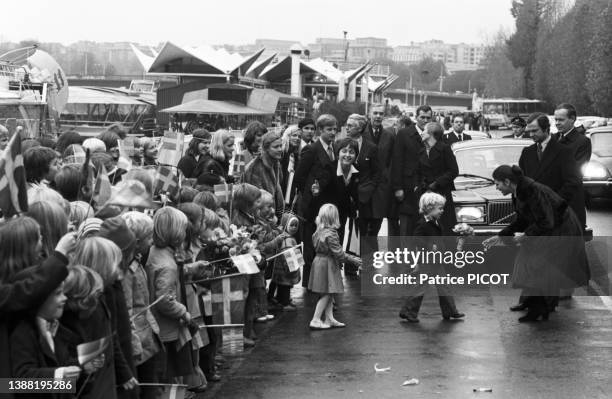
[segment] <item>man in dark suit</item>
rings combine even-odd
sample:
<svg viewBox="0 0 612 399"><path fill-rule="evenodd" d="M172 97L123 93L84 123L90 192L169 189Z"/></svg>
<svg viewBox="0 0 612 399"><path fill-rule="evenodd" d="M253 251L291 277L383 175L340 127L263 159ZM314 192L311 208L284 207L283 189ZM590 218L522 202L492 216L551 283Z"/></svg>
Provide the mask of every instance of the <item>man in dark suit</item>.
<svg viewBox="0 0 612 399"><path fill-rule="evenodd" d="M452 130L448 133L443 136L443 142L449 146L456 142L458 142L473 139L470 135L463 133L465 126L464 118L460 115L458 115L453 118Z"/></svg>
<svg viewBox="0 0 612 399"><path fill-rule="evenodd" d="M359 173L358 196L359 202L358 206L359 212L359 218L358 222L360 237L376 237L381 226L382 222L382 218L375 217L373 210L373 195L380 181L380 172L377 157L377 145L363 136L367 126L367 120L363 115L353 114L348 117L346 125L347 129L347 135L358 143L359 151L355 166Z"/></svg>
<svg viewBox="0 0 612 399"><path fill-rule="evenodd" d="M556 135L559 143L571 149L571 150L581 177L583 168L590 160L592 151L592 147L590 139L584 135L584 131L580 131L574 126L577 116L576 108L571 104L567 103L562 103L556 107L554 114L555 122L558 132ZM586 220L585 195L581 178L580 187L575 194L571 205L582 226L583 230L586 229ZM569 299L574 290L561 290L560 295L560 299Z"/></svg>
<svg viewBox="0 0 612 399"><path fill-rule="evenodd" d="M570 148L577 167L580 173L582 173L582 169L589 161L591 157L592 148L590 139L584 135L579 133L574 126L577 115L575 107L570 104L565 103L558 105L554 113L555 120L555 124L558 130L556 137L559 143ZM580 188L575 194L572 206L584 229L586 226L586 213L584 203L584 192L582 186L582 178Z"/></svg>
<svg viewBox="0 0 612 399"><path fill-rule="evenodd" d="M527 125L525 120L519 116L515 116L511 121L510 125L511 123L512 134L503 136L503 138L522 139L527 139L531 137L524 131Z"/></svg>
<svg viewBox="0 0 612 399"><path fill-rule="evenodd" d="M399 206L400 232L400 236L412 236L418 216L418 199L415 192L416 182L416 172L419 160L419 153L423 146L421 135L426 124L432 120L432 109L427 105L422 105L416 109L416 124L410 126L399 130L396 136L391 167L391 185L394 192L394 197Z"/></svg>
<svg viewBox="0 0 612 399"><path fill-rule="evenodd" d="M574 198L581 185L581 178L571 149L561 144L551 136L549 121L545 114L533 114L528 118L526 131L531 134L535 143L523 149L519 161L519 165L526 176L550 187L565 200L574 210Z"/></svg>
<svg viewBox="0 0 612 399"><path fill-rule="evenodd" d="M334 196L333 178L336 172L334 163L335 159L333 145L337 130L337 120L333 115L323 114L316 121L318 138L302 150L299 163L294 176L296 187L300 196L299 205L299 214L306 220L302 224L302 238L304 245L304 255L305 265L303 271L302 285L307 288L311 264L314 257L314 250L312 242L312 235L316 229L315 220L321 205L328 203L335 203Z"/></svg>
<svg viewBox="0 0 612 399"><path fill-rule="evenodd" d="M535 143L523 149L519 161L519 165L525 175L551 188L566 201L575 213L578 207L583 206L576 203L575 198L582 185L581 176L570 148L559 143L550 133L550 123L548 117L540 112L530 115L527 121L526 133L530 134ZM514 311L526 309L524 297L521 297L520 303L510 308ZM550 303L553 307L558 300L553 298Z"/></svg>
<svg viewBox="0 0 612 399"><path fill-rule="evenodd" d="M384 107L381 105L372 105L370 113L370 117L371 123L363 134L363 137L373 142L377 148L377 158L380 171L379 182L373 194L372 203L372 212L374 218L383 219L388 218L388 236L400 236L398 207L393 197L393 193L390 182L391 165L395 140L396 135L393 130L384 128L382 122L384 115Z"/></svg>

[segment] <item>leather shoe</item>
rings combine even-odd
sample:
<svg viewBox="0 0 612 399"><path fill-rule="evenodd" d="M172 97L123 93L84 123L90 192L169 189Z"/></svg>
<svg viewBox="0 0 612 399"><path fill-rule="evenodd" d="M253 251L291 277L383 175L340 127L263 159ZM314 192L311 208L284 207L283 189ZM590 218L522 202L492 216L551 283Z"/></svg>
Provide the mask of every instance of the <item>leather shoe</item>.
<svg viewBox="0 0 612 399"><path fill-rule="evenodd" d="M195 393L201 393L206 391L208 387L206 383L204 383L199 386L195 387L188 388L188 391Z"/></svg>
<svg viewBox="0 0 612 399"><path fill-rule="evenodd" d="M449 316L443 316L443 319L446 320L455 319L459 319L465 317L465 314L463 313L456 313Z"/></svg>
<svg viewBox="0 0 612 399"><path fill-rule="evenodd" d="M216 374L211 375L207 375L206 377L207 381L212 382L217 382L221 381L221 376L215 373Z"/></svg>
<svg viewBox="0 0 612 399"><path fill-rule="evenodd" d="M527 309L527 305L523 303L520 303L516 305L510 307L510 311L523 311Z"/></svg>
<svg viewBox="0 0 612 399"><path fill-rule="evenodd" d="M420 322L419 321L419 320L416 316L408 314L402 313L401 314L400 312L399 317L409 322L416 323Z"/></svg>

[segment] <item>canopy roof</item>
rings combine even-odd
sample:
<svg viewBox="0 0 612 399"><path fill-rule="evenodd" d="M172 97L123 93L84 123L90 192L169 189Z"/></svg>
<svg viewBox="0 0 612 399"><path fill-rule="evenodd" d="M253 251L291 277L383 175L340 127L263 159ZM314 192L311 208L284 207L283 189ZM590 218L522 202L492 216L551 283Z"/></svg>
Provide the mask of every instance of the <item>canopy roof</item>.
<svg viewBox="0 0 612 399"><path fill-rule="evenodd" d="M296 103L304 104L307 102L302 98L289 95L280 92L272 89L254 89L250 94L247 105L253 108L263 110L269 113L275 113L279 103L281 104Z"/></svg>
<svg viewBox="0 0 612 399"><path fill-rule="evenodd" d="M331 63L320 58L309 60L300 59L300 74L309 73L315 73L324 76L329 83L339 83L342 78L345 78L345 82L348 82L356 77L359 72L363 71L367 64L357 70L344 72L337 68ZM285 56L276 63L267 65L258 75L255 75L256 69L249 71L249 75L254 75L259 78L271 81L277 81L291 78L291 56Z"/></svg>
<svg viewBox="0 0 612 399"><path fill-rule="evenodd" d="M148 73L189 74L200 74L204 75L211 74L218 74L227 75L240 72L244 74L254 63L264 50L264 48L249 57L245 58L236 53L230 53L224 49L215 49L210 46L204 45L198 47L182 46L170 42L166 42L160 51L151 63L148 69ZM148 59L144 58L145 62L141 61L144 67L148 63ZM139 59L143 59L142 55L135 51Z"/></svg>
<svg viewBox="0 0 612 399"><path fill-rule="evenodd" d="M77 104L109 104L132 105L141 105L149 103L148 101L110 89L106 89L99 87L92 87L70 86L69 89L68 103Z"/></svg>
<svg viewBox="0 0 612 399"><path fill-rule="evenodd" d="M211 100L197 99L179 105L161 110L160 112L168 113L191 114L206 114L239 115L270 115L274 113L274 109L270 112L256 109L233 102Z"/></svg>

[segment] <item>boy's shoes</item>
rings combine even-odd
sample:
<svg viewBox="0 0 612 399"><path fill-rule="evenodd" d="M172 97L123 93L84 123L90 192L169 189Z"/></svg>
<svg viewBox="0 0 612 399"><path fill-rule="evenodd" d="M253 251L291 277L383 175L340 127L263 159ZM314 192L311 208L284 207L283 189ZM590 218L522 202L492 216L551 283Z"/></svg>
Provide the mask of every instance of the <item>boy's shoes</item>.
<svg viewBox="0 0 612 399"><path fill-rule="evenodd" d="M256 322L263 323L267 322L267 316L264 316L256 318Z"/></svg>
<svg viewBox="0 0 612 399"><path fill-rule="evenodd" d="M270 299L268 299L268 309L275 310L281 310L283 307L276 299L272 298Z"/></svg>
<svg viewBox="0 0 612 399"><path fill-rule="evenodd" d="M519 304L511 306L510 309L510 311L523 311L527 309L527 305L524 303L519 303Z"/></svg>
<svg viewBox="0 0 612 399"><path fill-rule="evenodd" d="M311 321L309 326L311 330L322 330L331 328L330 325L325 323L320 320L314 320L312 321Z"/></svg>
<svg viewBox="0 0 612 399"><path fill-rule="evenodd" d="M217 382L221 381L221 376L215 373L216 374L208 375L206 377L207 381L212 382Z"/></svg>
<svg viewBox="0 0 612 399"><path fill-rule="evenodd" d="M399 317L409 322L414 323L418 323L419 321L419 319L414 315L403 313L400 312Z"/></svg>
<svg viewBox="0 0 612 399"><path fill-rule="evenodd" d="M271 314L267 314L265 317L266 317L266 320L272 320L276 317L275 316Z"/></svg>
<svg viewBox="0 0 612 399"><path fill-rule="evenodd" d="M243 337L243 346L246 348L251 348L255 346L255 341L251 339L245 337L244 339Z"/></svg>
<svg viewBox="0 0 612 399"><path fill-rule="evenodd" d="M195 387L188 388L188 391L195 393L201 393L207 390L208 387L206 383L205 383Z"/></svg>
<svg viewBox="0 0 612 399"><path fill-rule="evenodd" d="M443 316L443 319L446 320L455 319L459 319L465 317L465 314L463 313L456 313L449 316Z"/></svg>

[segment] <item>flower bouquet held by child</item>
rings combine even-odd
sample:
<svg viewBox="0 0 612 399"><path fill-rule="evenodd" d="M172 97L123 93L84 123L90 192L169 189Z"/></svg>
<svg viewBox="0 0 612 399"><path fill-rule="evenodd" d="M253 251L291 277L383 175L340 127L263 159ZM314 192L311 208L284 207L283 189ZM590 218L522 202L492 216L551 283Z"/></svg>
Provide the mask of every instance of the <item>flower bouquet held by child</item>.
<svg viewBox="0 0 612 399"><path fill-rule="evenodd" d="M457 251L462 251L465 243L465 237L468 236L474 235L474 230L469 224L465 223L456 224L452 230L453 232L458 234L459 236L457 239Z"/></svg>

